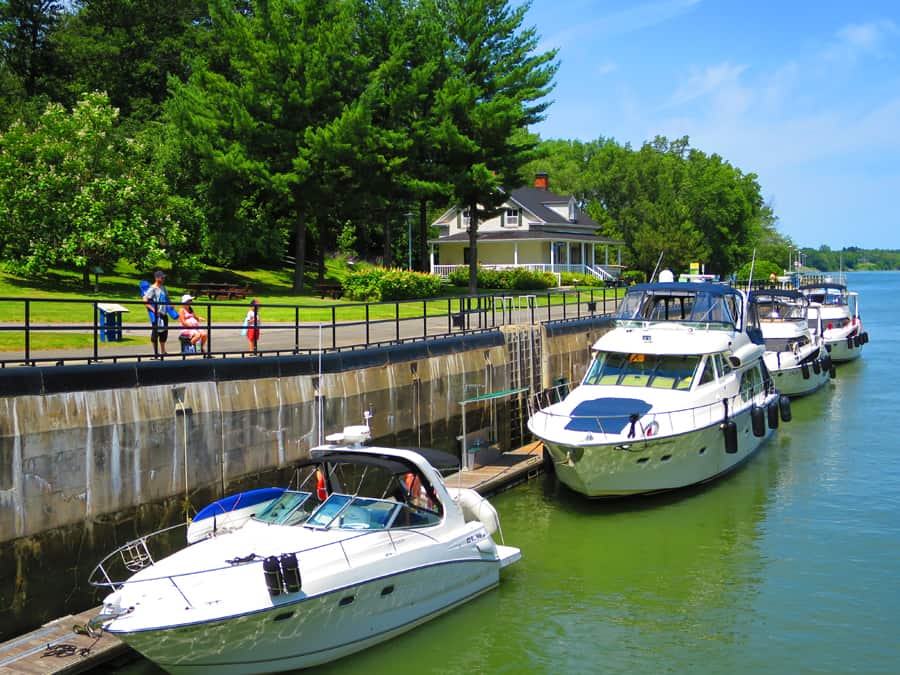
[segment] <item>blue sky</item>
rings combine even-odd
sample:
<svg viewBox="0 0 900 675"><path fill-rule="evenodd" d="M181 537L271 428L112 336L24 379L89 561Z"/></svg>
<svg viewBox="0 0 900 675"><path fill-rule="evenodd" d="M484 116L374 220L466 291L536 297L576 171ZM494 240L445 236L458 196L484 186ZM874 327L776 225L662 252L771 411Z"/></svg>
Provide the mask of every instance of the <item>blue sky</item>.
<svg viewBox="0 0 900 675"><path fill-rule="evenodd" d="M657 134L673 138L689 135L693 148L720 155L745 173L757 173L764 197L779 218L778 229L800 246L842 248L846 246L900 249L900 2L884 0L808 2L804 0L666 0L639 2L584 0L534 0L525 22L536 27L541 37L540 50L558 48L560 66L547 119L532 129L543 137L589 140L605 137L637 147Z"/></svg>

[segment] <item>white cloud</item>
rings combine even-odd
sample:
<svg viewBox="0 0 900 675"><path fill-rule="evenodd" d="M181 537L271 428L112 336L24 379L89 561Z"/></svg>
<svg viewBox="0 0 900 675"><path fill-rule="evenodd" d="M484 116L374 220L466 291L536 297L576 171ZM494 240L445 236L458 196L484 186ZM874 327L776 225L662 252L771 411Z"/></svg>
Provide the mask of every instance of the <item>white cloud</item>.
<svg viewBox="0 0 900 675"><path fill-rule="evenodd" d="M614 62L608 60L598 64L595 70L596 74L603 76L611 73L617 70L618 65Z"/></svg>
<svg viewBox="0 0 900 675"><path fill-rule="evenodd" d="M865 55L881 58L887 55L890 51L889 43L891 39L900 35L900 30L892 20L881 20L872 22L849 24L843 27L837 32L837 41L827 47L824 53L825 59L829 61L854 61Z"/></svg>
<svg viewBox="0 0 900 675"><path fill-rule="evenodd" d="M740 76L746 69L746 65L733 65L727 62L700 69L693 68L688 79L679 86L664 107L672 107L682 105L709 94L717 92L723 88L737 85Z"/></svg>

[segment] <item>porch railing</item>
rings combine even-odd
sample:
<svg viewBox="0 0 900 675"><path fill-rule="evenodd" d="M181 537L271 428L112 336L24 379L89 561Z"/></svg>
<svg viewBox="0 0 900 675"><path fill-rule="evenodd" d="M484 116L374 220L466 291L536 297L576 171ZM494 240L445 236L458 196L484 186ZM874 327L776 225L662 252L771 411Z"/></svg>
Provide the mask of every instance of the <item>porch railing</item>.
<svg viewBox="0 0 900 675"><path fill-rule="evenodd" d="M607 281L615 281L621 275L622 267L618 265L562 264L526 263L518 264L484 264L480 265L483 269L504 270L520 268L540 272L548 272L559 275L563 273L573 273L589 275ZM468 268L468 265L433 265L432 274L440 275L445 281L456 268Z"/></svg>

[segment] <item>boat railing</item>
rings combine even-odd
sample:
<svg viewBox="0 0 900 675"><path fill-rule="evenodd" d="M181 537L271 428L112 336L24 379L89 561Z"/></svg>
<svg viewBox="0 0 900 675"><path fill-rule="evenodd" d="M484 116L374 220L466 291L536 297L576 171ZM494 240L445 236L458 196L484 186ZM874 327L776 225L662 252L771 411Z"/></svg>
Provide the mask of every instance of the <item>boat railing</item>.
<svg viewBox="0 0 900 675"><path fill-rule="evenodd" d="M575 431L619 438L626 428L628 438L643 439L683 432L687 428L694 428L725 421L736 413L754 404L760 395L767 395L775 390L770 382L716 401L692 407L642 413L634 412L605 415L575 415L553 411L552 405L558 402L558 394L550 389L535 395L535 407L538 411L532 418L537 423L541 419L545 429L556 428L558 423L564 421L567 428L576 427Z"/></svg>
<svg viewBox="0 0 900 675"><path fill-rule="evenodd" d="M161 538L175 530L185 527L183 523L162 529L123 544L105 557L94 569L88 579L92 586L116 590L129 585L166 581L170 582L190 606L194 606L184 588L178 582L205 574L239 569L248 564L261 564L266 557L253 554L224 561L224 563L197 570L174 574L165 574L137 579L130 579L125 576L156 564L149 546L153 540ZM390 546L398 552L398 535L410 535L422 537L432 542L438 541L433 535L411 528L398 528L391 530L377 530L363 531L343 539L284 553L296 555L302 567L303 556L315 552L320 552L331 548L340 549L340 555L346 562L348 569L352 569L357 556L346 546L363 538L387 533Z"/></svg>

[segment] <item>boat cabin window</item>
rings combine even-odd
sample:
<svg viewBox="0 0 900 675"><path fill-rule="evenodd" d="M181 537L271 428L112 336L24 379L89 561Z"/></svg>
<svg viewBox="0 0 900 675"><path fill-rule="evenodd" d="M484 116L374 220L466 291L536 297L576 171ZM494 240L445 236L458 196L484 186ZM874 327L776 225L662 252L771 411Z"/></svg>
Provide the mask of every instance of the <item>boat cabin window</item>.
<svg viewBox="0 0 900 675"><path fill-rule="evenodd" d="M312 510L305 506L311 496L310 492L288 490L269 504L258 514L253 517L259 521L273 524L292 525L305 522Z"/></svg>
<svg viewBox="0 0 900 675"><path fill-rule="evenodd" d="M807 334L785 338L781 337L775 338L765 338L765 350L772 352L796 352L798 349L807 345L811 342Z"/></svg>
<svg viewBox="0 0 900 675"><path fill-rule="evenodd" d="M636 353L598 352L595 357L582 384L597 385L617 385L684 390L690 389L693 377L701 357L696 356L674 355L660 355Z"/></svg>
<svg viewBox="0 0 900 675"><path fill-rule="evenodd" d="M762 382L763 382L759 367L756 366L744 372L741 377L740 389L742 401L746 402L753 398L756 394L762 391L763 387Z"/></svg>
<svg viewBox="0 0 900 675"><path fill-rule="evenodd" d="M712 382L716 380L715 366L712 357L707 357L704 361L702 372L699 379L699 385L703 385Z"/></svg>
<svg viewBox="0 0 900 675"><path fill-rule="evenodd" d="M724 357L720 354L715 354L713 358L715 362L717 372L719 377L723 377L728 374L732 372L732 367L728 359Z"/></svg>

